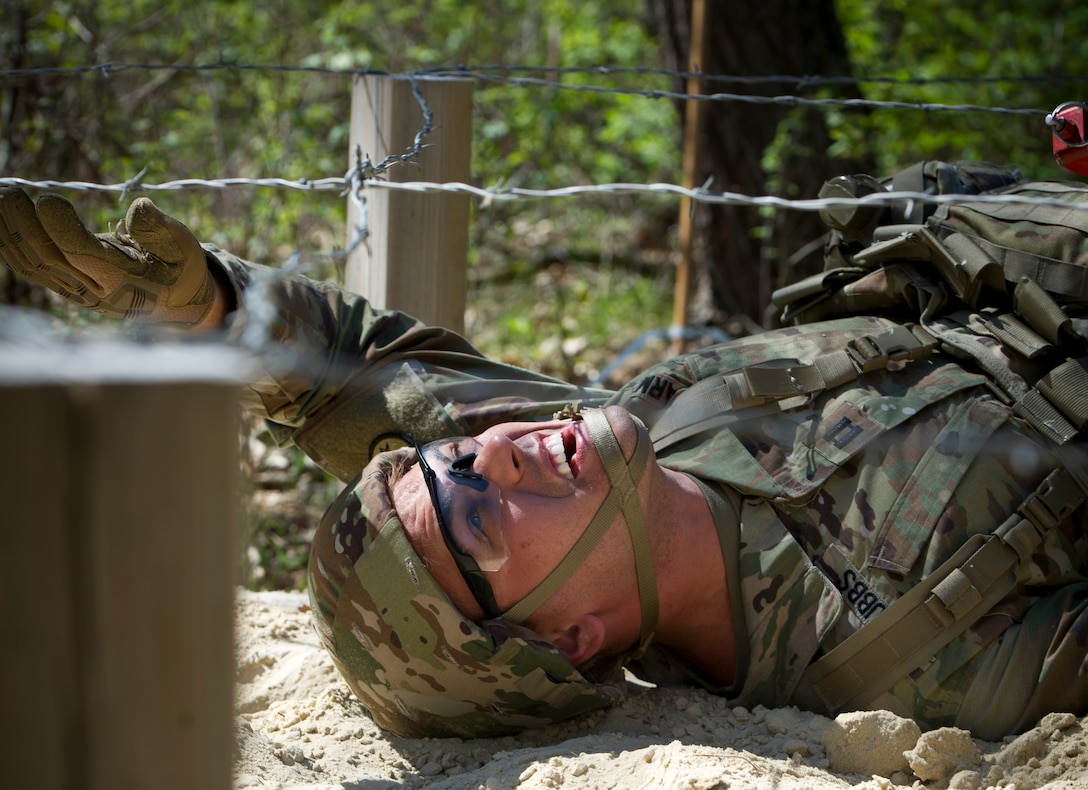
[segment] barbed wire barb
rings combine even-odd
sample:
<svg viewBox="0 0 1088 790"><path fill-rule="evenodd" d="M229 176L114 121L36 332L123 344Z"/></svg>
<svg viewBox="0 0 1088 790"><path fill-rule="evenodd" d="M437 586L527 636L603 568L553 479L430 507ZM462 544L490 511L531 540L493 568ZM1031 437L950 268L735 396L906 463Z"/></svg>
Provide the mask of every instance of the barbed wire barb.
<svg viewBox="0 0 1088 790"><path fill-rule="evenodd" d="M122 184L118 201L119 205L124 203L130 190L139 188L143 178L148 173L148 168L145 166L132 178Z"/></svg>
<svg viewBox="0 0 1088 790"><path fill-rule="evenodd" d="M360 245L368 243L369 233L369 216L367 203L363 193L367 180L366 176L367 168L372 168L368 154L364 159L360 145L356 144L354 153L356 165L345 174L347 188L341 195L347 194L359 213L359 220L354 228L352 237L343 253L344 260L351 255Z"/></svg>

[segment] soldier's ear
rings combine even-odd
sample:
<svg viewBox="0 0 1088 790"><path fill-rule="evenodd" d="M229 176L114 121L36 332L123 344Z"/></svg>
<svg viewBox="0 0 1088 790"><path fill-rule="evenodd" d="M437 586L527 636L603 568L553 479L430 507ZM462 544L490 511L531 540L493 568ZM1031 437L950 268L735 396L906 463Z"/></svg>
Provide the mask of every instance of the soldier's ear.
<svg viewBox="0 0 1088 790"><path fill-rule="evenodd" d="M581 614L573 621L550 636L550 641L577 667L597 654L605 642L606 628L601 618L594 614Z"/></svg>

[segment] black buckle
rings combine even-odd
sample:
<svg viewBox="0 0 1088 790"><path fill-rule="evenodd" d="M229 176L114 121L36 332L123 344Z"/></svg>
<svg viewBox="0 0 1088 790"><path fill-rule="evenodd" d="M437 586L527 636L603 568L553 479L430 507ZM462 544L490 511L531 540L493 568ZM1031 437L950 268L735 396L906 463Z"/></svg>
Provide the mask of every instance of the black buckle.
<svg viewBox="0 0 1088 790"><path fill-rule="evenodd" d="M926 347L907 326L897 325L891 331L876 335L869 335L849 341L846 350L856 367L862 372L870 372L886 367L889 361L898 360L913 360L925 355Z"/></svg>
<svg viewBox="0 0 1088 790"><path fill-rule="evenodd" d="M1019 508L1019 512L1044 534L1054 528L1075 511L1084 501L1084 494L1064 469L1055 469L1044 480Z"/></svg>

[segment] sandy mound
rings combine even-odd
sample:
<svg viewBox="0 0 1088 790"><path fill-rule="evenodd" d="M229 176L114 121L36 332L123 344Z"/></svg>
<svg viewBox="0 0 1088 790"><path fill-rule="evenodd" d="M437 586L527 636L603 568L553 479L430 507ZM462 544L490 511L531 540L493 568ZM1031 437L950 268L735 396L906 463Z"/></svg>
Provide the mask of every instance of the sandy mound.
<svg viewBox="0 0 1088 790"><path fill-rule="evenodd" d="M697 790L720 788L861 788L879 790L895 787L1027 790L1088 787L1088 718L1052 714L1026 734L1002 743L980 742L962 730L946 729L922 734L914 723L885 713L844 714L834 721L792 709L732 708L721 699L695 690L637 690L623 706L584 721L542 729L518 737L489 740L409 740L388 735L375 726L335 672L312 630L304 594L239 592L237 607L237 746L235 788L344 788L350 790L393 788L623 788L670 788Z"/></svg>

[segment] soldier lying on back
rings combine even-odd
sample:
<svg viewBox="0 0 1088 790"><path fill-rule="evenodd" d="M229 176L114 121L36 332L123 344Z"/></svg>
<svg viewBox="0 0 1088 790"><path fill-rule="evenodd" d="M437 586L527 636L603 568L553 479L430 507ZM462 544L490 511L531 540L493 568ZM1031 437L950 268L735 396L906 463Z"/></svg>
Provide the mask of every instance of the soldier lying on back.
<svg viewBox="0 0 1088 790"><path fill-rule="evenodd" d="M988 376L925 332L879 316L847 317L766 333L684 355L651 368L615 392L579 387L484 358L461 336L370 305L364 297L297 276L278 276L197 240L185 227L139 198L116 233L94 236L63 198L0 190L0 257L12 270L86 307L119 316L209 329L255 321L243 296L260 280L276 341L299 352L291 366L273 365L242 394L246 407L266 418L279 441L292 441L348 485L325 514L312 546L309 587L317 629L342 674L379 724L401 735L495 735L572 716L622 700L624 666L646 681L696 684L741 705L799 705L822 713L884 707L928 726L956 725L989 739L1026 728L1048 711L1088 712L1088 598L1083 434L1059 447L1040 436L992 387ZM879 634L863 646L851 635Z"/></svg>

